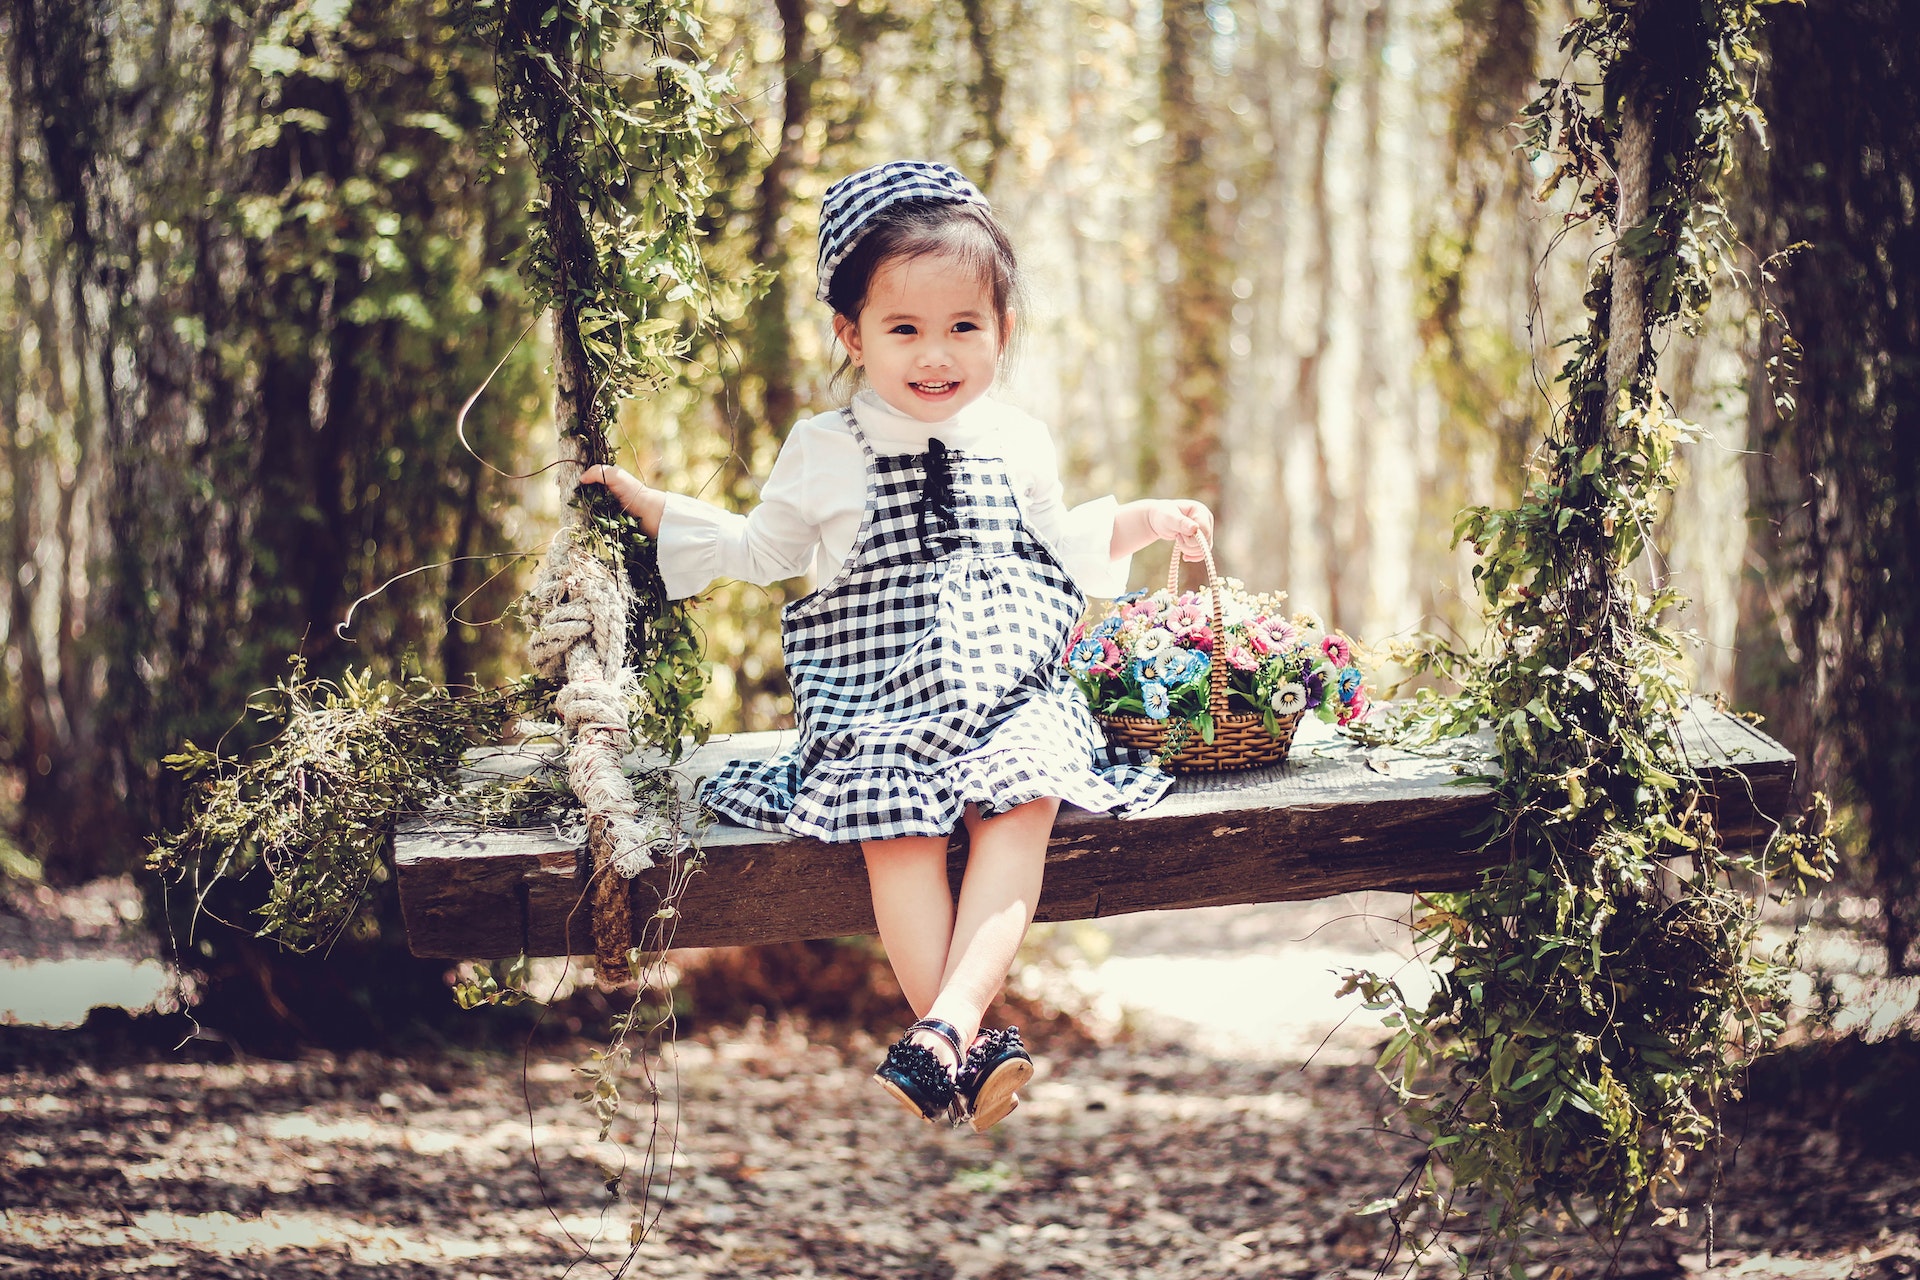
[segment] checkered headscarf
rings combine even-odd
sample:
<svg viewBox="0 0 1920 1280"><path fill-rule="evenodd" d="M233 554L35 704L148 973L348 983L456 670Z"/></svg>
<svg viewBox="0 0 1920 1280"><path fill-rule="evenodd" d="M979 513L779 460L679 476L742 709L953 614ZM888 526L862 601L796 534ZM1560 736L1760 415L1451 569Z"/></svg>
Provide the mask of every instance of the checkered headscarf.
<svg viewBox="0 0 1920 1280"><path fill-rule="evenodd" d="M876 165L835 182L824 195L819 234L817 299L826 301L833 272L856 245L876 213L893 204L914 199L977 205L990 210L989 201L966 177L947 164L929 161L899 160Z"/></svg>

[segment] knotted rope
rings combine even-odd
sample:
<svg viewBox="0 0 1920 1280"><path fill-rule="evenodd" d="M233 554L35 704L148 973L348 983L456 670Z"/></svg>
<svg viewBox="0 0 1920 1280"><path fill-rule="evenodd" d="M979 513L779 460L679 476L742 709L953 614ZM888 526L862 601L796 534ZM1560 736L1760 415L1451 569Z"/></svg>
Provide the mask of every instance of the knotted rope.
<svg viewBox="0 0 1920 1280"><path fill-rule="evenodd" d="M539 675L564 682L554 700L567 744L568 781L586 813L587 846L593 865L593 925L597 976L603 984L615 984L629 977L628 954L634 939L626 880L653 866L658 856L670 856L679 843L670 812L640 804L621 766L632 746L628 712L637 681L627 662L627 621L634 595L619 567L602 556L578 518L557 532L527 597L539 621L529 641L529 660Z"/></svg>

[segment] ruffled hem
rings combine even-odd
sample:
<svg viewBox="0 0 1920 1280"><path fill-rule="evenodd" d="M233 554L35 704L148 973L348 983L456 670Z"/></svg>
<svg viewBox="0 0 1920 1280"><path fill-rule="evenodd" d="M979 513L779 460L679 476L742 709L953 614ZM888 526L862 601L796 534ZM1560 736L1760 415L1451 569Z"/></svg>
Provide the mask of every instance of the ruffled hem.
<svg viewBox="0 0 1920 1280"><path fill-rule="evenodd" d="M958 757L930 769L821 765L802 784L796 760L786 759L730 766L701 785L701 799L722 818L745 826L842 843L913 836L947 836L958 828L969 802L989 817L1035 799L1052 796L1086 810L1124 816L1155 804L1172 785L1172 776L1151 766L1123 762L1062 772L1046 754L1023 746L993 747Z"/></svg>

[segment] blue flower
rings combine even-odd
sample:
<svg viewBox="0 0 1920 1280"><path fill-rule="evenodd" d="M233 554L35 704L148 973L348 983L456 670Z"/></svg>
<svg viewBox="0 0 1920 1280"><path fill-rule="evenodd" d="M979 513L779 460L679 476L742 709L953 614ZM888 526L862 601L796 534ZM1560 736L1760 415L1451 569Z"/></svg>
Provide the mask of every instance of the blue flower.
<svg viewBox="0 0 1920 1280"><path fill-rule="evenodd" d="M1169 683L1169 653L1161 653L1149 657L1137 659L1133 662L1132 670L1135 681L1142 684L1153 683Z"/></svg>
<svg viewBox="0 0 1920 1280"><path fill-rule="evenodd" d="M1142 691L1142 700L1148 717L1157 720L1167 719L1170 712L1169 698L1167 688L1162 684L1150 681L1143 684Z"/></svg>
<svg viewBox="0 0 1920 1280"><path fill-rule="evenodd" d="M1122 625L1122 620L1116 615L1106 617L1094 626L1088 634L1093 637L1098 638L1110 637L1118 633Z"/></svg>
<svg viewBox="0 0 1920 1280"><path fill-rule="evenodd" d="M1204 679L1210 671L1211 659L1207 654L1191 650L1180 650L1181 663L1179 671L1170 678L1169 683L1176 686L1190 682L1196 679Z"/></svg>
<svg viewBox="0 0 1920 1280"><path fill-rule="evenodd" d="M1094 638L1085 638L1074 645L1068 656L1068 666L1074 674L1084 676L1088 674L1091 667L1101 661L1104 655L1104 650L1099 640Z"/></svg>
<svg viewBox="0 0 1920 1280"><path fill-rule="evenodd" d="M1356 667L1349 666L1341 669L1338 674L1338 684L1339 696L1343 702L1351 701L1355 691L1362 684L1362 674Z"/></svg>
<svg viewBox="0 0 1920 1280"><path fill-rule="evenodd" d="M1115 604L1125 604L1133 602L1143 598L1148 594L1147 590L1143 589L1119 596L1115 598Z"/></svg>

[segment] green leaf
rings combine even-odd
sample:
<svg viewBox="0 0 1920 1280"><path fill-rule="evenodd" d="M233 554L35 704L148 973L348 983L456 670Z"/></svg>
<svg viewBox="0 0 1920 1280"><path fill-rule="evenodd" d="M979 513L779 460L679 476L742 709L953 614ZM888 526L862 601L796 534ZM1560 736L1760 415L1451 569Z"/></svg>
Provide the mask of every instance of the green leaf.
<svg viewBox="0 0 1920 1280"><path fill-rule="evenodd" d="M299 69L302 59L298 51L283 45L266 42L260 42L253 45L249 53L249 66L263 76L283 76L291 74Z"/></svg>

